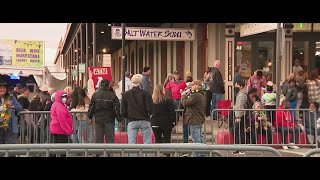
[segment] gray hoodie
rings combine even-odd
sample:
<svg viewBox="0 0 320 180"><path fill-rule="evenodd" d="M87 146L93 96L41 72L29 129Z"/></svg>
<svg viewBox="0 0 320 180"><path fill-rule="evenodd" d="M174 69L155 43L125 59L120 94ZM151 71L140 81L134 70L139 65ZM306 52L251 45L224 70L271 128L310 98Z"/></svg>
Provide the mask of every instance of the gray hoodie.
<svg viewBox="0 0 320 180"><path fill-rule="evenodd" d="M146 92L151 93L151 81L148 75L144 72L142 74L143 78L142 76L142 81L141 85L143 90L148 91Z"/></svg>

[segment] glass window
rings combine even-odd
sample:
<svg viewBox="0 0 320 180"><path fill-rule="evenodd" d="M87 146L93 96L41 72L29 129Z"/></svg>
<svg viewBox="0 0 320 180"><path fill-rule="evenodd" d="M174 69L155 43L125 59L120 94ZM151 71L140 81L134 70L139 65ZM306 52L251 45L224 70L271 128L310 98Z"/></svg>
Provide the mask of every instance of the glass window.
<svg viewBox="0 0 320 180"><path fill-rule="evenodd" d="M300 64L303 68L304 69L305 69L304 65L305 59L305 53L308 53L306 52L305 51L305 43L309 44L308 43L307 41L294 41L293 44L292 62L293 67L295 65L295 61L298 60L299 60Z"/></svg>
<svg viewBox="0 0 320 180"><path fill-rule="evenodd" d="M272 81L273 67L276 67L273 65L274 59L274 42L270 41L262 41L258 43L258 61L256 61L255 67L257 67L257 69L262 69L267 80L268 81Z"/></svg>
<svg viewBox="0 0 320 180"><path fill-rule="evenodd" d="M240 64L241 69L242 74L243 72L243 77L248 78L251 76L251 42L245 41L238 41L236 44L236 66L239 66Z"/></svg>
<svg viewBox="0 0 320 180"><path fill-rule="evenodd" d="M316 32L320 32L320 23L313 23L313 31Z"/></svg>

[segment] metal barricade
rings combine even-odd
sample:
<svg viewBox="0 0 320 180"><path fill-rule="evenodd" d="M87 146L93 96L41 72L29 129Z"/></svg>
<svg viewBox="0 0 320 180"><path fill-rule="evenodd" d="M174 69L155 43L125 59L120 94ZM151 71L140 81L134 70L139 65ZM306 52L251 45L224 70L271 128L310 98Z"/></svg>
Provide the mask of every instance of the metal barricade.
<svg viewBox="0 0 320 180"><path fill-rule="evenodd" d="M74 157L79 155L86 157L107 157L127 157L135 153L139 157L161 157L165 154L171 154L175 157L181 156L181 154L190 153L192 157L196 156L209 157L222 157L225 155L222 151L239 150L257 152L267 152L271 153L273 157L281 157L281 154L276 150L270 147L260 146L227 145L212 145L198 144L176 143L169 144L8 144L0 145L0 156L10 157L15 156L44 156L49 157L58 156Z"/></svg>
<svg viewBox="0 0 320 180"><path fill-rule="evenodd" d="M317 129L317 120L315 114L311 114L310 109L286 109L285 114L283 109L261 109L258 111L254 109L215 109L211 114L216 114L215 117L211 117L211 119L206 121L206 123L210 123L210 130L212 138L210 139L205 138L206 142L210 141L213 144L243 144L258 145L278 147L279 146L288 146L294 148L294 146L317 147L319 139ZM296 126L288 128L282 125L286 123L290 116L294 116L294 119ZM235 113L240 111L237 115L241 114L240 121L236 120ZM207 126L204 126L204 132L207 132ZM277 119L277 114L282 117L277 120ZM276 123L278 126L274 126Z"/></svg>
<svg viewBox="0 0 320 180"><path fill-rule="evenodd" d="M320 153L320 149L318 148L316 149L312 149L306 152L303 156L304 157L311 157L312 155L319 154ZM318 155L317 157L319 157Z"/></svg>

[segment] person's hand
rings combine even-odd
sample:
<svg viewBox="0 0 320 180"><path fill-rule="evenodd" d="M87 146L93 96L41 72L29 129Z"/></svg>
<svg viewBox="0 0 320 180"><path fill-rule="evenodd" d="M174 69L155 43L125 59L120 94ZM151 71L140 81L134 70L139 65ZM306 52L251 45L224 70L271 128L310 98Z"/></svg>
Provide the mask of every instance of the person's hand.
<svg viewBox="0 0 320 180"><path fill-rule="evenodd" d="M258 117L258 120L262 120L262 117Z"/></svg>
<svg viewBox="0 0 320 180"><path fill-rule="evenodd" d="M237 123L241 122L240 121L240 118L236 118L235 121Z"/></svg>
<svg viewBox="0 0 320 180"><path fill-rule="evenodd" d="M186 91L182 91L181 94L181 96L186 96Z"/></svg>

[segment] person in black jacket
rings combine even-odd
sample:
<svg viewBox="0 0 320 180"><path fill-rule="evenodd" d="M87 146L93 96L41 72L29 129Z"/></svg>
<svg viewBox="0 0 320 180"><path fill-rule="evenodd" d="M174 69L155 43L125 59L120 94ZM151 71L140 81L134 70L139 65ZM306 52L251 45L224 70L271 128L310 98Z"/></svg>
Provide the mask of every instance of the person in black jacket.
<svg viewBox="0 0 320 180"><path fill-rule="evenodd" d="M29 109L30 102L28 98L29 98L30 92L30 90L26 87L22 89L22 94L19 95L17 101L18 99L18 101L22 107L22 109L27 110Z"/></svg>
<svg viewBox="0 0 320 180"><path fill-rule="evenodd" d="M175 112L175 106L172 100L166 97L165 96L163 92L163 86L161 85L157 85L154 89L152 97L153 104L152 109L151 123L154 134L156 139L156 143L170 143L171 141L171 135L172 129L175 125L176 121Z"/></svg>
<svg viewBox="0 0 320 180"><path fill-rule="evenodd" d="M150 116L152 113L152 99L150 93L146 91L141 89L140 87L142 80L142 74L134 74L131 80L133 88L123 94L122 98L121 109L121 113L123 117L128 119L129 123L128 124L128 138L129 144L136 144L137 135L140 128L143 136L144 144L152 144L152 132L150 120Z"/></svg>
<svg viewBox="0 0 320 180"><path fill-rule="evenodd" d="M118 99L114 92L110 90L110 83L108 80L104 79L100 82L101 88L93 94L89 107L89 117L90 121L89 124L92 124L92 119L94 115L95 121L96 143L104 143L104 136L106 136L106 142L109 143L114 143L115 118L117 118L120 126L122 119L120 115L120 104Z"/></svg>
<svg viewBox="0 0 320 180"><path fill-rule="evenodd" d="M221 65L221 61L219 60L215 60L214 62L214 66L211 70L205 81L208 82L209 86L210 86L210 90L212 93L212 97L211 112L216 109L218 108L218 101L222 99L223 95L225 94L224 81L222 77L222 75L220 71ZM217 114L213 114L213 117L217 117ZM215 113L218 111L214 111Z"/></svg>

